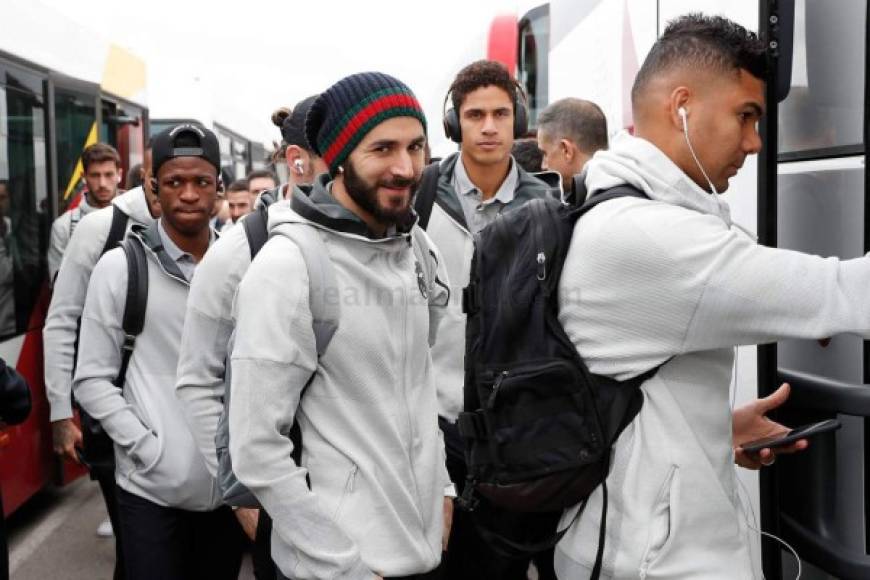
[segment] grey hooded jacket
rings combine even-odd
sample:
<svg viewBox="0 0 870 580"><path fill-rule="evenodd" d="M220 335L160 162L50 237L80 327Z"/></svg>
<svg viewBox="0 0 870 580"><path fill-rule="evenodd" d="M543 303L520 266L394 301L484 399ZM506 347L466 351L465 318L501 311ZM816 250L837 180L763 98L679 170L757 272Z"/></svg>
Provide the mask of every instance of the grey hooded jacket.
<svg viewBox="0 0 870 580"><path fill-rule="evenodd" d="M426 268L438 268L438 281L427 288L420 285L408 231L375 240L361 220L337 203L329 193L325 175L319 177L310 196L299 195L270 207L270 238L244 276L234 303L235 341L231 357L230 453L236 474L273 518L272 557L285 576L302 579L352 579L419 574L434 569L440 561L444 495L450 490L437 416L435 384L429 346L447 295L444 272L436 250ZM310 312L308 270L299 249L283 231L300 227L315 227L328 250L338 284L333 298L341 303L339 325L326 353L318 360ZM291 459L292 445L286 434L296 417L301 427L303 446L300 466Z"/></svg>
<svg viewBox="0 0 870 580"><path fill-rule="evenodd" d="M90 277L108 237L113 215L112 206L116 206L128 216L127 230L136 224L148 225L154 222L144 191L140 186L115 197L110 206L90 213L79 222L66 247L57 277L43 332L46 394L50 405L50 421L72 418L72 406L71 399L76 337Z"/></svg>
<svg viewBox="0 0 870 580"><path fill-rule="evenodd" d="M137 338L122 391L113 384L121 363L120 348L124 339L121 323L126 302L127 280L127 263L123 248L117 248L105 254L93 271L82 316L79 358L74 381L75 396L83 408L98 421L115 443L116 481L122 489L159 505L194 511L209 511L221 504L216 482L209 472L185 420L181 405L175 394L176 368L189 288L189 283L183 271L164 248L169 245L168 236L158 231L158 221L150 226L134 228L128 239L143 246L148 260L148 300L143 331Z"/></svg>

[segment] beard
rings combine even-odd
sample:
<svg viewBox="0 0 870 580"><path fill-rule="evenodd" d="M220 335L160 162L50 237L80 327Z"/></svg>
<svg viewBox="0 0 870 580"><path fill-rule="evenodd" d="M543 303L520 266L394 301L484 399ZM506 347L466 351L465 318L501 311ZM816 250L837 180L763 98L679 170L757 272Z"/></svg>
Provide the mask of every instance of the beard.
<svg viewBox="0 0 870 580"><path fill-rule="evenodd" d="M378 181L372 184L363 179L355 170L352 163L348 160L344 166L344 186L351 199L362 209L371 215L376 221L387 226L399 224L408 224L412 221L414 216L411 206L410 194L407 201L402 207L389 207L380 203L378 199L378 187L407 188L412 192L416 189L418 179L411 178L395 177L387 181Z"/></svg>

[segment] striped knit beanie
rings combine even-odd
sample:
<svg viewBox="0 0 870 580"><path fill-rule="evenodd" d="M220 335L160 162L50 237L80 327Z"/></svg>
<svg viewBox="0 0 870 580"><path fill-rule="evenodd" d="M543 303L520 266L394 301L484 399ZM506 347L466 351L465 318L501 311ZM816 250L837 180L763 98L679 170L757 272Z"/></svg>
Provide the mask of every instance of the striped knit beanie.
<svg viewBox="0 0 870 580"><path fill-rule="evenodd" d="M352 75L344 78L318 96L308 113L305 125L307 140L328 166L331 175L335 176L339 168L370 130L391 117L410 116L418 119L426 131L426 121L421 105L407 85L388 75L376 72L366 72Z"/></svg>

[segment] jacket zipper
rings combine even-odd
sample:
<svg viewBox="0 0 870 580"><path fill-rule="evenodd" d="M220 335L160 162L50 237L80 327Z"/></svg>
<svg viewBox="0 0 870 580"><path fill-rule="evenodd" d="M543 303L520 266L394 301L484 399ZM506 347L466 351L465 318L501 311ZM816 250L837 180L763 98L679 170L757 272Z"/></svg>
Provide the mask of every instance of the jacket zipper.
<svg viewBox="0 0 870 580"><path fill-rule="evenodd" d="M407 379L408 373L408 358L407 354L408 334L408 325L410 302L407 286L400 270L396 268L395 273L402 289L404 299L402 324L403 344L407 347L403 349L402 366L402 386L409 437L407 453L410 469L410 475L414 485L414 491L417 501L417 507L420 513L421 537L426 538L426 523L423 516L424 507L420 494L415 465L413 448L415 435L410 406L408 399ZM412 246L407 249L411 254L410 259L417 261ZM388 265L392 267L391 254L387 253L386 258ZM415 271L415 285L417 283Z"/></svg>

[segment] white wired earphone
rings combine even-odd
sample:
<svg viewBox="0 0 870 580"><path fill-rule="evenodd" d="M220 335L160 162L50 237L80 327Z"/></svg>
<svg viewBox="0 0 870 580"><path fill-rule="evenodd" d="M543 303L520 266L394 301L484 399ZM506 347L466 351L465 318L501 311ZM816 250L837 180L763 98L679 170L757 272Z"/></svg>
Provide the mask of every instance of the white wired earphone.
<svg viewBox="0 0 870 580"><path fill-rule="evenodd" d="M759 529L757 520L751 500L749 492L739 477L735 477L746 498L745 502L742 495L738 492L738 500L746 516L746 524L749 529L758 534L776 540L789 551L794 556L797 566L797 575L795 580L800 580L802 573L802 564L799 556L796 550L789 544L777 536ZM731 411L733 412L736 402L736 397L739 363L739 348L734 348L735 355L733 371L732 384ZM751 523L748 515L751 515ZM682 115L685 121L685 115L681 114Z"/></svg>
<svg viewBox="0 0 870 580"><path fill-rule="evenodd" d="M691 144L688 131L687 110L681 106L677 111L681 118L682 122L684 136L690 152L696 164L708 183L713 194L718 194L718 192L701 164Z"/></svg>
<svg viewBox="0 0 870 580"><path fill-rule="evenodd" d="M802 565L797 551L790 545L782 539L775 535L761 530L757 527L757 519L749 497L749 492L738 476L737 481L747 498L745 503L738 492L738 500L745 511L747 503L749 508L749 513L752 517L752 522L746 517L747 528L763 536L776 540L795 556L797 564L797 575L795 580L799 580L802 572ZM681 106L677 111L682 120L683 133L690 152L697 166L708 183L713 194L719 194L700 162L691 143L688 131L687 110ZM735 358L734 362L731 407L732 413L736 400L736 393L739 350L735 348Z"/></svg>

